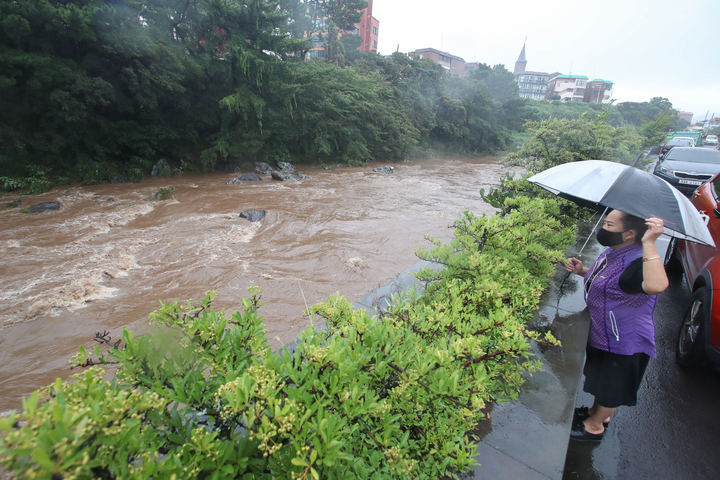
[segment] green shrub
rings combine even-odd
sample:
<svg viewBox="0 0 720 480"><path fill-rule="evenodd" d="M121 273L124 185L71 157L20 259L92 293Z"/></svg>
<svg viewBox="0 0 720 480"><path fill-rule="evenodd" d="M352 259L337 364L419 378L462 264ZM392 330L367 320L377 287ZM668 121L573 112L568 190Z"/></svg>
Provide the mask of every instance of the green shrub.
<svg viewBox="0 0 720 480"><path fill-rule="evenodd" d="M15 200L8 202L7 201L4 205L0 205L0 210L6 209L19 207L22 203L23 202L19 199L15 199Z"/></svg>
<svg viewBox="0 0 720 480"><path fill-rule="evenodd" d="M0 177L0 190L7 191L22 190L21 195L34 195L43 193L51 189L52 184L48 178L49 169L40 166L30 165L25 168L25 176L21 178L15 177Z"/></svg>
<svg viewBox="0 0 720 480"><path fill-rule="evenodd" d="M126 177L129 182L139 182L143 180L144 179L144 175L143 171L139 168L129 168L126 172Z"/></svg>
<svg viewBox="0 0 720 480"><path fill-rule="evenodd" d="M167 187L159 187L157 191L154 195L154 198L161 201L166 200L173 198L174 194L175 188L171 186Z"/></svg>

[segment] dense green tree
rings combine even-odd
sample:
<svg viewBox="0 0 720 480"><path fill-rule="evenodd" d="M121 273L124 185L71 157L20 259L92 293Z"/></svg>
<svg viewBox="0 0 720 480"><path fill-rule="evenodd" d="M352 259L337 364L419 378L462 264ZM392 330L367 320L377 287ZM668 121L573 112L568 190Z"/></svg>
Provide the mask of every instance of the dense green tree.
<svg viewBox="0 0 720 480"><path fill-rule="evenodd" d="M320 46L325 49L326 59L333 63L344 63L344 47L349 47L351 42L343 42L342 37L347 36L353 31L355 25L361 21L361 11L368 6L367 0L281 0L280 5L289 15L289 22L288 29L295 38L307 40L303 48L298 49L298 55L305 60L308 52L314 46Z"/></svg>
<svg viewBox="0 0 720 480"><path fill-rule="evenodd" d="M672 104L667 98L659 97L654 97L648 102L623 102L617 106L618 110L622 116L626 124L640 126L645 122L657 120L661 115L668 114L673 117L677 117L677 111L673 109Z"/></svg>
<svg viewBox="0 0 720 480"><path fill-rule="evenodd" d="M506 69L504 65L496 65L492 67L486 64L482 63L477 66L479 67L470 73L469 78L482 84L490 98L498 102L504 102L519 97L519 87L512 72Z"/></svg>
<svg viewBox="0 0 720 480"><path fill-rule="evenodd" d="M27 192L43 191L52 181L102 182L117 174L139 180L159 158L167 158L174 167L211 169L219 163L255 160L325 162L334 159L394 158L441 153L482 153L509 149L524 136L524 122L561 119L591 122L597 119L618 131L639 133L644 147L658 143L665 131L675 125L677 113L667 99L658 97L642 103L624 103L619 106L538 101L519 98L515 78L503 65L481 65L467 78L453 77L429 59L412 58L396 51L389 59L372 52L358 52L358 37L350 33L367 1L363 0L253 0L243 3L232 0L40 0L0 3L0 181L0 189L24 188ZM327 62L303 62L312 45L325 46ZM582 152L598 151L584 145Z"/></svg>
<svg viewBox="0 0 720 480"><path fill-rule="evenodd" d="M678 117L674 127L676 131L680 131L684 130L689 127L691 123L685 119L684 118L680 118Z"/></svg>
<svg viewBox="0 0 720 480"><path fill-rule="evenodd" d="M641 152L642 137L628 127L614 127L606 123L607 115L602 115L592 120L585 116L578 119L553 119L540 122L529 122L527 126L532 135L519 151L509 154L506 158L507 164L524 166L531 172L536 173L554 166L570 162L591 159L607 160L630 164L637 154Z"/></svg>
<svg viewBox="0 0 720 480"><path fill-rule="evenodd" d="M188 57L173 38L172 26L165 19L177 11L171 8L148 9L140 15L141 3L128 1L111 3L98 0L55 2L39 0L35 2L3 2L0 6L0 17L4 18L0 32L0 69L4 74L2 79L3 91L0 107L4 113L0 126L0 143L3 148L2 169L14 172L30 163L61 169L75 168L86 181L106 180L98 177L113 159L127 156L152 157L178 139L186 125L184 118L188 104L181 99L187 90L183 82L191 65Z"/></svg>

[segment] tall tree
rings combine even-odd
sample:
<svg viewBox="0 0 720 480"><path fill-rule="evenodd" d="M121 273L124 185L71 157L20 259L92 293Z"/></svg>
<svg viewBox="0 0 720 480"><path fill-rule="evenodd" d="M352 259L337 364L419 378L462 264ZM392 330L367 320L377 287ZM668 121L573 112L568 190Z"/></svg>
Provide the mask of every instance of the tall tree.
<svg viewBox="0 0 720 480"><path fill-rule="evenodd" d="M300 58L305 59L309 50L314 46L320 46L325 50L327 60L337 64L338 57L343 51L343 45L339 38L353 31L355 24L360 23L362 11L368 6L367 0L282 0L281 4L290 14L289 30L295 38L308 40L306 46L298 52Z"/></svg>

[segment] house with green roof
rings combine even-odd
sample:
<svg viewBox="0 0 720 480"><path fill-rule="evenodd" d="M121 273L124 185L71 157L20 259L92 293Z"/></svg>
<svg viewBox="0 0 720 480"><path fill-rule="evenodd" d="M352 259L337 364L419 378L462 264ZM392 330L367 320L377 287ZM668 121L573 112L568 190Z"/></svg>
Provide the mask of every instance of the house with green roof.
<svg viewBox="0 0 720 480"><path fill-rule="evenodd" d="M559 95L561 101L566 102L571 101L580 102L584 101L585 92L589 77L581 75L566 75L556 72L549 75L548 85L546 91L545 98L549 100L555 95Z"/></svg>

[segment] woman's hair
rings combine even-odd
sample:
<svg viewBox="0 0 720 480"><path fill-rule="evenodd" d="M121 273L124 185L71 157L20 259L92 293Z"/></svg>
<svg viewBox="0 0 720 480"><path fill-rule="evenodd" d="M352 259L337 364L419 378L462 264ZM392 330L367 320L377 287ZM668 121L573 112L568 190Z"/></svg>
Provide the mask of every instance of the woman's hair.
<svg viewBox="0 0 720 480"><path fill-rule="evenodd" d="M648 228L646 224L644 219L622 212L622 216L621 220L623 227L624 231L631 230L635 230L636 234L635 239L635 243L641 243L641 240Z"/></svg>

